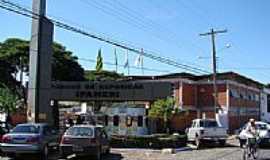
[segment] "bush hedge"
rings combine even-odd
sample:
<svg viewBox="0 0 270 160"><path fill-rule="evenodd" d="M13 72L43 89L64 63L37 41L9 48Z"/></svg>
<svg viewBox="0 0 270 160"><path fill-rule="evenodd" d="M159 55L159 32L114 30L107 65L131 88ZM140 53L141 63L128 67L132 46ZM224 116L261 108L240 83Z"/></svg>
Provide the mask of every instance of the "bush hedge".
<svg viewBox="0 0 270 160"><path fill-rule="evenodd" d="M111 138L111 145L112 147L121 148L151 148L155 149L170 148L176 148L186 146L187 139L186 135L178 135L158 134L152 134L154 135L135 136L128 136L112 135Z"/></svg>

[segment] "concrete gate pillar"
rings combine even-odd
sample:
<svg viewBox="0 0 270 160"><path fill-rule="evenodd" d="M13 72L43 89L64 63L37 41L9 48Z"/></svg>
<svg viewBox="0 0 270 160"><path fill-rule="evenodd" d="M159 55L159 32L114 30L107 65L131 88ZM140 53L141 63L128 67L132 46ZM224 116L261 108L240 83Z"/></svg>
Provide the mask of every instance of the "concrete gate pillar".
<svg viewBox="0 0 270 160"><path fill-rule="evenodd" d="M52 108L50 104L51 74L51 67L53 36L53 31L54 27L52 22L45 17L46 4L46 0L33 0L33 12L41 16L32 19L32 29L30 47L29 81L28 92L28 101L27 116L28 122L46 122L53 125L54 120L53 119Z"/></svg>

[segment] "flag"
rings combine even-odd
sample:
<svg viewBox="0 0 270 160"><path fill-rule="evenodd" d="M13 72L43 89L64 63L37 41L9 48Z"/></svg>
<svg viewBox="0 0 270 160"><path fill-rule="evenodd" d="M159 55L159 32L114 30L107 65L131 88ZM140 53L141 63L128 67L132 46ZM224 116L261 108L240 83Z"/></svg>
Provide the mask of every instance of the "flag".
<svg viewBox="0 0 270 160"><path fill-rule="evenodd" d="M129 66L128 55L128 50L127 50L125 59L124 68L127 68Z"/></svg>
<svg viewBox="0 0 270 160"><path fill-rule="evenodd" d="M142 60L143 56L142 58L143 53L143 49L141 49L141 54L140 54L136 57L134 65L137 67L140 66L142 66L142 62L143 58Z"/></svg>
<svg viewBox="0 0 270 160"><path fill-rule="evenodd" d="M143 62L144 64L143 59L143 54L144 52L142 47L141 51L141 55L140 62L142 73L144 76L144 69L143 64L144 66Z"/></svg>
<svg viewBox="0 0 270 160"><path fill-rule="evenodd" d="M141 61L141 54L136 57L134 65L137 67L138 67Z"/></svg>

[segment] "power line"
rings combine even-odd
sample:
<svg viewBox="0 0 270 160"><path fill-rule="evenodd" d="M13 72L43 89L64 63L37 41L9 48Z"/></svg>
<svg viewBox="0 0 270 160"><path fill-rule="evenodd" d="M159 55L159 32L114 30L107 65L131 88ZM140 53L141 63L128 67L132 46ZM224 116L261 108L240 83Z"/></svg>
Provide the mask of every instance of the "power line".
<svg viewBox="0 0 270 160"><path fill-rule="evenodd" d="M160 70L151 68L143 67L143 71L144 70L148 71L159 72L167 73L170 71L166 70ZM92 59L82 58L78 58L78 60L89 62L94 63L96 63L96 60ZM104 64L112 66L115 66L115 63L109 62L103 62ZM130 68L138 70L141 70L142 69L141 67L131 66L130 67ZM119 64L117 65L123 68L125 67L125 65Z"/></svg>
<svg viewBox="0 0 270 160"><path fill-rule="evenodd" d="M152 36L162 41L171 45L172 44L176 44L179 48L183 47L178 44L174 34L171 33L164 29L161 29L160 25L156 23L149 19L146 20L148 21L144 21L142 17L145 17L141 14L138 16L132 12L131 11L131 10L126 8L123 4L115 0L113 4L111 1L105 1L107 2L96 0L89 0L91 1L85 0L80 0L81 2L90 7L93 7L110 16L112 16L121 21L125 23L143 31L147 33L147 35L150 31ZM163 37L159 34L156 34L155 30L159 32L157 33L168 33L164 35L167 37ZM113 6L117 3L118 5L116 10ZM174 41L174 43L168 42L170 41ZM109 3L111 4L105 4L107 3L105 2Z"/></svg>
<svg viewBox="0 0 270 160"><path fill-rule="evenodd" d="M140 49L130 47L129 45L118 43L116 41L106 38L101 37L97 35L89 33L85 31L56 20L52 19L50 19L54 24L55 25L66 30L68 30L85 36L104 42L118 47L144 56L159 62L189 71L195 73L201 74L202 73L209 73L209 72L200 68L198 68L191 66L179 63L175 61L168 58L166 58L145 52L141 53ZM24 8L9 1L5 0L0 0L4 6L2 4L0 7L3 9L14 12L21 15L32 18L39 18L40 16L27 9Z"/></svg>

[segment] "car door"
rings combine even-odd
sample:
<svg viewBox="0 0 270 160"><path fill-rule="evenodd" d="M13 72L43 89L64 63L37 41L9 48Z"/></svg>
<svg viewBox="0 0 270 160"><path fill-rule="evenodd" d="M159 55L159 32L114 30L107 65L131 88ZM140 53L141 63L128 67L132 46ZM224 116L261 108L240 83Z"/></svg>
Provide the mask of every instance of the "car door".
<svg viewBox="0 0 270 160"><path fill-rule="evenodd" d="M188 139L190 140L194 140L195 138L195 133L196 121L193 121L191 126L188 131Z"/></svg>
<svg viewBox="0 0 270 160"><path fill-rule="evenodd" d="M52 148L50 147L54 147L58 145L58 139L57 134L52 132L52 128L49 126L44 126L43 131L44 140L45 142L48 146L48 147Z"/></svg>

